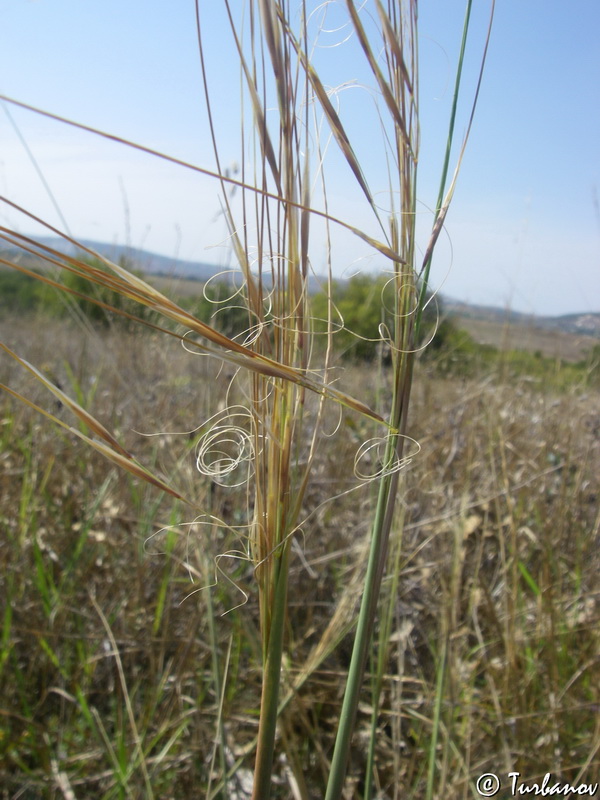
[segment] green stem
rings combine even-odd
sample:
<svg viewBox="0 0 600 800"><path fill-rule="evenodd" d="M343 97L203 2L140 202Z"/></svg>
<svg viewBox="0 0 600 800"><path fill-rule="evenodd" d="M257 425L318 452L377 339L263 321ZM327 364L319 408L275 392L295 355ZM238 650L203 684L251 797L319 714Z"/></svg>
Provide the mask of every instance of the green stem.
<svg viewBox="0 0 600 800"><path fill-rule="evenodd" d="M380 480L376 510L373 525L369 556L354 645L340 717L325 800L339 800L343 789L359 697L380 591L387 553L388 542L394 514L399 481L399 471L395 466L395 461L402 459L414 363L414 350L410 347L412 328L408 326L397 333L406 337L395 370L394 396L390 418L392 426L398 433L390 435L387 441L384 462L386 470ZM399 301L402 308L411 295L409 288L404 287L403 297Z"/></svg>
<svg viewBox="0 0 600 800"><path fill-rule="evenodd" d="M271 621L266 657L263 672L263 680L258 739L252 800L268 800L270 793L278 711L278 703L284 632L287 603L289 546L285 544L283 553L278 561L273 598Z"/></svg>
<svg viewBox="0 0 600 800"><path fill-rule="evenodd" d="M223 688L221 682L219 664L218 637L215 622L214 610L211 590L206 593L207 599L207 611L209 634L209 638L212 656L212 664L213 682L216 702L218 710L217 719L217 737L220 767L221 771L221 780L225 785L227 772L226 754L226 739L222 713L223 699ZM224 788L217 796L225 800L226 796Z"/></svg>
<svg viewBox="0 0 600 800"><path fill-rule="evenodd" d="M365 774L365 788L363 800L371 800L373 793L373 779L376 755L377 729L381 696L383 687L385 668L388 660L392 625L396 603L400 571L400 561L402 549L402 535L397 538L393 555L392 578L387 596L385 612L382 616L381 629L379 635L377 662L374 672L371 703L372 709L371 729ZM402 534L404 524L403 517L398 523L398 532Z"/></svg>
<svg viewBox="0 0 600 800"><path fill-rule="evenodd" d="M398 486L399 473L396 469L381 480L373 529L368 563L356 634L346 688L344 696L325 800L339 800L342 792L347 766L351 741L368 649L371 639L374 619L378 601ZM403 439L391 435L386 452L386 464L392 463L393 459L401 455Z"/></svg>

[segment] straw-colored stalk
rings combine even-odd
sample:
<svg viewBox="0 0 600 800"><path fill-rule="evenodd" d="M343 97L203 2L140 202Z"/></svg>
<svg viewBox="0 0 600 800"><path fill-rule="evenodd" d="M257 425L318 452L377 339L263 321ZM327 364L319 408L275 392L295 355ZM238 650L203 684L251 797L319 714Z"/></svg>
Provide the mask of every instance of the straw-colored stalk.
<svg viewBox="0 0 600 800"><path fill-rule="evenodd" d="M276 202L243 189L241 198L244 235L240 237L228 193L223 185L223 211L242 274L251 330L249 349L306 375L311 351L311 335L308 315L309 173L308 104L306 100L309 79L302 73L286 28L287 22L281 6L266 1L251 5L248 23L252 45L247 59L242 38L226 2L243 78L253 113L254 125L252 147L256 154L254 165L242 164L242 180L247 183L246 172L252 172L251 182L277 193ZM263 679L253 798L269 797L275 741L287 596L289 553L300 514L316 443L319 417L310 432L304 433L306 390L300 385L255 373L251 380L249 409L254 445L250 550L258 585L263 658ZM273 137L266 121L264 98L268 90L261 78L263 59L270 63L277 102L279 129ZM197 4L198 35L208 110L218 170L222 174L203 50L201 18ZM299 450L307 451L306 460L299 460ZM242 150L248 147L242 130Z"/></svg>

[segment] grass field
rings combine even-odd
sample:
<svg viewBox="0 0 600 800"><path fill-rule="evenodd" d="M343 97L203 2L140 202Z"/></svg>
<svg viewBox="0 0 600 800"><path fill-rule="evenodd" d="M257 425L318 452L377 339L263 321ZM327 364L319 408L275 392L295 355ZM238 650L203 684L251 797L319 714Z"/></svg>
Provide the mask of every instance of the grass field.
<svg viewBox="0 0 600 800"><path fill-rule="evenodd" d="M245 558L246 497L244 487L222 488L197 474L195 447L208 413L225 402L232 372L165 340L115 329L91 334L63 320L2 319L2 340L28 358L119 435L126 447L204 509L198 513L121 473L67 432L50 426L29 408L2 396L0 492L0 798L7 799L248 797L257 724L261 655L253 567ZM524 378L506 380L500 371L468 377L437 375L434 362L417 367L411 431L421 447L403 472L398 516L388 558L398 564L398 583L383 582L384 600L352 750L347 798L361 797L377 657L385 657L375 767L379 798L478 798L475 783L480 774L519 772L531 782L550 772L559 780L589 784L600 780L600 417L596 390L575 383L560 393ZM373 503L371 485L353 478L355 453L372 432L366 420L330 409L305 502L306 522L293 548L274 797L322 798L351 647L349 635L358 602ZM386 369L375 364L340 371L340 385L384 412L389 400ZM3 358L1 380L73 424L65 409ZM230 529L213 526L211 514L226 520Z"/></svg>

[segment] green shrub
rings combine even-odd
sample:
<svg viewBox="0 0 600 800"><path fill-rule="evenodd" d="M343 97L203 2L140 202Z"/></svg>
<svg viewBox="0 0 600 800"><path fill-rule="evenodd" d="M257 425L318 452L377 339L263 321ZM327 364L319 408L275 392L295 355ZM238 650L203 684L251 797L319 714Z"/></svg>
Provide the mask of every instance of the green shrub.
<svg viewBox="0 0 600 800"><path fill-rule="evenodd" d="M0 270L0 313L4 314L9 312L22 313L34 312L39 306L41 299L41 288L39 282L28 275L12 270Z"/></svg>
<svg viewBox="0 0 600 800"><path fill-rule="evenodd" d="M394 328L394 307L393 286L389 276L356 275L347 282L337 281L333 283L331 294L334 305L332 319L336 344L345 359L359 361L371 361L376 358L383 340L381 334ZM429 303L423 312L422 329L423 344L430 342L426 350L440 350L456 328L449 319L439 320L442 314L439 301ZM313 304L316 333L323 333L327 330L328 303L326 292L321 292L314 299Z"/></svg>
<svg viewBox="0 0 600 800"><path fill-rule="evenodd" d="M242 336L250 328L249 313L243 298L231 298L236 289L224 282L211 282L205 286L200 298L194 297L193 302L187 301L182 304L199 319L213 326L226 336L233 338Z"/></svg>
<svg viewBox="0 0 600 800"><path fill-rule="evenodd" d="M593 346L591 350L583 361L579 362L578 366L586 372L590 383L595 384L600 383L600 343Z"/></svg>

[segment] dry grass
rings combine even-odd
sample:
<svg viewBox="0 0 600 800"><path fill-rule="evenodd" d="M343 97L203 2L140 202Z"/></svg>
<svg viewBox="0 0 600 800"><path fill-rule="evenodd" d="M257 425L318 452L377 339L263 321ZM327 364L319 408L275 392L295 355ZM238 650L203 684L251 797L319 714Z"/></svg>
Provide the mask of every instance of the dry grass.
<svg viewBox="0 0 600 800"><path fill-rule="evenodd" d="M527 382L508 386L483 378L466 380L423 374L416 376L413 430L423 449L405 473L400 502L405 520L399 589L393 601L393 628L377 738L376 775L382 797L424 796L437 698L440 720L434 759L434 796L453 799L473 795L473 782L480 773L519 771L532 780L548 771L564 780L594 782L600 778L600 583L599 529L600 419L595 395L581 392L540 393ZM222 764L212 759L220 709L228 768L239 758L238 784L252 765L261 658L252 567L242 559L221 560L223 572L216 587L187 595L213 581L215 556L240 546L228 532L185 526L157 533L162 527L193 521L189 510L109 469L101 458L40 421L28 409L3 398L0 543L0 781L3 798L63 798L70 786L75 798L146 797L148 779L155 797L197 798L218 786ZM337 434L322 442L304 507L313 512L291 560L288 638L282 698L296 685L282 718L275 770L277 797L322 798L351 643L344 635L354 614L373 500L368 488L344 496L355 451L368 435L369 422L347 416ZM205 508L238 526L246 523L244 489L222 489L199 479L194 469L194 435L174 436L173 431L191 431L225 393L231 378L206 359L188 355L175 343L114 331L90 338L64 324L39 320L45 335L32 342L30 321L3 320L4 342L26 353L105 422L119 429L127 446ZM369 692L361 705L352 756L353 797L359 797L369 719ZM349 368L344 387L384 410L389 398L363 370ZM2 360L2 379L19 389L18 368ZM225 685L222 698L216 689L215 668ZM170 433L143 439L132 431ZM327 644L342 640L333 655Z"/></svg>

